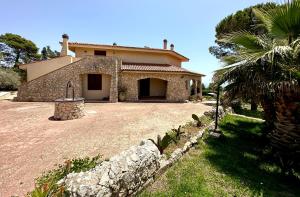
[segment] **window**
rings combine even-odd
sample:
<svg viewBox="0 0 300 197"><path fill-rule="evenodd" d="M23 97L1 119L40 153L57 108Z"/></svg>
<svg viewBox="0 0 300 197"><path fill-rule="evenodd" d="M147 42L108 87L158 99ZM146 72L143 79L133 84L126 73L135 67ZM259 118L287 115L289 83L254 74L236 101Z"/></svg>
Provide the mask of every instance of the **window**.
<svg viewBox="0 0 300 197"><path fill-rule="evenodd" d="M100 74L88 74L88 90L102 90L102 75Z"/></svg>
<svg viewBox="0 0 300 197"><path fill-rule="evenodd" d="M96 50L94 51L94 55L99 56L106 56L106 51L102 51Z"/></svg>

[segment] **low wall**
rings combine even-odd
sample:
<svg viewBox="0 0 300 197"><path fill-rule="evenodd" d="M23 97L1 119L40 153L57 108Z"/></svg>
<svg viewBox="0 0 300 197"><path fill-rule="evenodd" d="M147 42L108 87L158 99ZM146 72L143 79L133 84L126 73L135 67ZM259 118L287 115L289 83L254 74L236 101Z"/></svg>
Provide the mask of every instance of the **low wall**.
<svg viewBox="0 0 300 197"><path fill-rule="evenodd" d="M162 173L179 159L192 147L197 144L199 139L202 138L206 127L201 130L182 147L177 149L171 154L168 160L165 155L161 155L157 147L150 140L142 141L139 146L134 146L127 150L113 157L108 161L103 162L90 171L78 173L72 173L68 175L57 184L64 184L67 191L69 191L71 195L75 197L92 196L110 196L131 196L136 194L139 192L149 184L154 181L154 176ZM213 126L212 122L208 127Z"/></svg>
<svg viewBox="0 0 300 197"><path fill-rule="evenodd" d="M155 174L160 168L160 153L156 146L149 140L142 141L140 145L131 147L131 148L113 157L108 161L103 162L90 171L78 173L71 173L64 179L59 182L59 184L64 183L66 188L71 194L71 196L130 196L141 188L150 180L152 179Z"/></svg>

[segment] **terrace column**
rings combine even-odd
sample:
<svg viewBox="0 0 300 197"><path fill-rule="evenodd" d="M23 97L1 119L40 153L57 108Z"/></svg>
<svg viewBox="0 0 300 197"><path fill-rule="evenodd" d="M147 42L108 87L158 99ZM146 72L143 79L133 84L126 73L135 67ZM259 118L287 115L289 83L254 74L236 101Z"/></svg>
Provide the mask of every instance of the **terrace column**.
<svg viewBox="0 0 300 197"><path fill-rule="evenodd" d="M202 79L200 78L201 79L197 81L198 83L199 89L199 93L197 94L202 101Z"/></svg>
<svg viewBox="0 0 300 197"><path fill-rule="evenodd" d="M193 80L194 90L194 95L198 96L197 95L197 82L194 78Z"/></svg>

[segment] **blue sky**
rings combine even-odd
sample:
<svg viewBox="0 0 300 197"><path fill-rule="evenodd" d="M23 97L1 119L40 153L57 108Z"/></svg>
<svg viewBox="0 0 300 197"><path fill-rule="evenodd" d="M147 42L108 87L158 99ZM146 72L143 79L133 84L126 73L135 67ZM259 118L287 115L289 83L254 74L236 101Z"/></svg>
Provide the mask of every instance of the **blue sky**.
<svg viewBox="0 0 300 197"><path fill-rule="evenodd" d="M0 28L0 34L8 32L18 34L36 43L39 48L49 45L54 49L60 51L60 47L59 42L63 33L67 33L70 37L70 41L111 44L115 41L118 45L141 46L147 46L157 48L162 48L162 39L167 38L170 43L174 43L176 51L190 58L190 62L184 63L183 67L208 75L204 78L204 82L207 86L211 78L213 71L222 65L208 51L209 46L214 44L215 27L218 22L226 16L236 11L258 3L266 2L266 0L211 0L207 1L195 0L94 0L28 0L24 1L16 0L0 0L2 18Z"/></svg>

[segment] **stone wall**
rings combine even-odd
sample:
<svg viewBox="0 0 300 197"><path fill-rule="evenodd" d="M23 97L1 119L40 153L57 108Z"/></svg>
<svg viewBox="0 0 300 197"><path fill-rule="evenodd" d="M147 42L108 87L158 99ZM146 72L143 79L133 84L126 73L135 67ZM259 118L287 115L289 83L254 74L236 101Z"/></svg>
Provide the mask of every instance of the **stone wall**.
<svg viewBox="0 0 300 197"><path fill-rule="evenodd" d="M133 196L139 192L148 185L154 181L154 177L161 174L176 162L197 143L203 136L205 129L213 125L215 123L212 123L201 130L187 141L182 148L178 148L167 158L165 154L161 155L157 147L149 140L142 141L139 146L134 146L127 150L113 157L108 161L104 161L93 169L86 172L74 173L69 174L63 179L56 184L64 185L66 190L69 191L72 197L95 196L103 196L107 197L120 196Z"/></svg>
<svg viewBox="0 0 300 197"><path fill-rule="evenodd" d="M134 146L127 150L113 157L108 161L103 162L90 171L78 173L71 173L64 179L59 182L59 184L65 183L65 188L71 193L71 196L129 196L131 195L140 189L150 180L152 180L155 174L160 169L160 153L156 146L149 140L145 140L138 146Z"/></svg>
<svg viewBox="0 0 300 197"><path fill-rule="evenodd" d="M69 120L76 119L80 118L84 116L84 99L78 99L73 101L69 100L66 101L62 99L60 99L55 101L55 106L54 119L57 120Z"/></svg>
<svg viewBox="0 0 300 197"><path fill-rule="evenodd" d="M18 90L17 101L53 101L59 98L64 98L66 90L66 85L69 80L73 81L75 92L75 97L82 97L82 78L83 74L107 74L111 76L110 102L118 102L118 74L120 70L121 60L111 57L106 57L88 56L76 62L70 64L33 80L25 83L20 86Z"/></svg>
<svg viewBox="0 0 300 197"><path fill-rule="evenodd" d="M138 80L148 78L155 78L167 81L167 85L166 100L172 102L182 102L188 99L190 94L190 90L187 84L191 79L195 79L199 80L199 77L191 76L192 75L173 73L175 74L169 73L150 73L130 72L122 72L120 76L120 85L126 87L127 89L127 96L126 100L129 101L137 101L138 99Z"/></svg>

